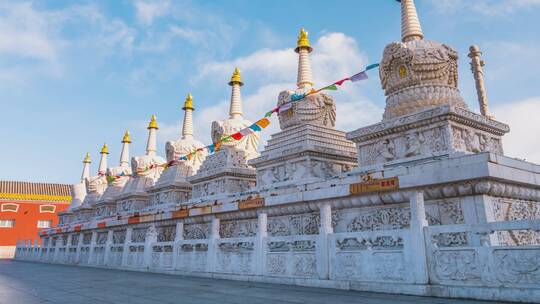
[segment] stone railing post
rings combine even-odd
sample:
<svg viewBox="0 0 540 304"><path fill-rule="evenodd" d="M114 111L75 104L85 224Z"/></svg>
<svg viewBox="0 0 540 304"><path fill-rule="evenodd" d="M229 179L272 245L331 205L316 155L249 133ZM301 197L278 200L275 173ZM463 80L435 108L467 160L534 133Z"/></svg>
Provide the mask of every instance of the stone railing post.
<svg viewBox="0 0 540 304"><path fill-rule="evenodd" d="M72 234L68 234L68 236L65 248L64 261L62 262L67 263L70 261L71 257L70 250L72 238Z"/></svg>
<svg viewBox="0 0 540 304"><path fill-rule="evenodd" d="M92 231L92 233L89 251L88 264L97 263L97 260L94 251L96 245L97 239L97 233L96 231ZM93 260L96 259L95 261Z"/></svg>
<svg viewBox="0 0 540 304"><path fill-rule="evenodd" d="M144 264L143 264L146 269L150 269L152 265L153 243L157 242L157 234L156 227L152 226L150 227L149 227L146 234L144 248L145 246L144 253Z"/></svg>
<svg viewBox="0 0 540 304"><path fill-rule="evenodd" d="M57 235L57 238L55 244L55 250L52 262L54 263L58 263L58 259L59 251L62 241L61 235Z"/></svg>
<svg viewBox="0 0 540 304"><path fill-rule="evenodd" d="M328 240L329 234L333 234L332 219L332 211L330 203L325 203L320 206L320 222L319 237L319 241L316 247L319 259L318 260L319 277L322 279L329 279L329 261L330 263L329 252Z"/></svg>
<svg viewBox="0 0 540 304"><path fill-rule="evenodd" d="M424 235L424 228L428 226L428 223L426 217L423 191L414 191L409 195L411 216L410 223L410 245L405 247L405 254L409 256L410 261L412 268L411 275L412 273L412 279L415 284L427 284L429 279L428 275L426 247L426 241Z"/></svg>
<svg viewBox="0 0 540 304"><path fill-rule="evenodd" d="M465 224L477 225L478 224L485 224L490 222L494 222L498 220L495 215L493 197L485 195L477 195L475 196L469 196L463 199L461 205L463 212ZM468 233L469 246L476 246L474 247L482 246L482 243L488 243L484 245L496 246L500 244L496 233L487 235L487 242L482 242L481 239L486 237L473 233Z"/></svg>
<svg viewBox="0 0 540 304"><path fill-rule="evenodd" d="M18 238L16 241L16 245L14 257L15 259L19 259L20 257L19 251L20 249L20 241Z"/></svg>
<svg viewBox="0 0 540 304"><path fill-rule="evenodd" d="M133 228L129 227L127 228L126 229L126 233L123 247L122 258L121 266L123 267L127 266L127 260L129 253L129 249L131 242Z"/></svg>
<svg viewBox="0 0 540 304"><path fill-rule="evenodd" d="M268 238L268 233L267 229L268 225L267 212L260 212L257 219L258 223L257 239L256 243L255 252L255 273L258 275L263 275L266 263L266 245L265 247L267 236Z"/></svg>
<svg viewBox="0 0 540 304"><path fill-rule="evenodd" d="M215 272L216 267L217 249L217 240L220 239L220 219L214 216L211 221L210 234L209 238L208 251L208 266L207 271L212 273Z"/></svg>
<svg viewBox="0 0 540 304"><path fill-rule="evenodd" d="M109 258L111 250L111 247L113 243L113 232L115 232L111 229L112 230L108 230L107 235L107 239L105 245L104 259L104 263L105 265L109 265Z"/></svg>
<svg viewBox="0 0 540 304"><path fill-rule="evenodd" d="M50 249L51 251L52 241L52 236L51 238L50 236L46 238L48 238L47 245L47 252L45 256L44 254L43 260L44 262L48 262L50 260L51 256Z"/></svg>
<svg viewBox="0 0 540 304"><path fill-rule="evenodd" d="M76 264L79 264L81 261L81 249L83 241L84 235L84 233L80 232L79 235L78 241L76 245L77 245L75 261Z"/></svg>
<svg viewBox="0 0 540 304"><path fill-rule="evenodd" d="M32 260L37 260L39 258L41 249L40 250L39 238L35 238L37 239L34 239L34 247L32 256Z"/></svg>
<svg viewBox="0 0 540 304"><path fill-rule="evenodd" d="M184 238L184 234L183 236L184 230L184 223L182 222L177 222L176 225L175 237L173 245L173 269L177 269L178 267L178 262L180 247L180 243Z"/></svg>

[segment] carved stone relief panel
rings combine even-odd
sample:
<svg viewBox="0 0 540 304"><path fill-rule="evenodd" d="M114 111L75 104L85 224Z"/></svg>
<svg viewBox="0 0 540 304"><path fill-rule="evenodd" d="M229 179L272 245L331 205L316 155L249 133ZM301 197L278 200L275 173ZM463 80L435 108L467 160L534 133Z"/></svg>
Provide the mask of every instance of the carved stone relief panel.
<svg viewBox="0 0 540 304"><path fill-rule="evenodd" d="M501 249L494 251L494 261L497 274L496 279L502 283L513 283L521 285L524 284L540 284L540 250L536 249L535 250L519 249Z"/></svg>
<svg viewBox="0 0 540 304"><path fill-rule="evenodd" d="M77 246L79 242L80 235L78 234L72 234L71 244L69 245L73 246Z"/></svg>
<svg viewBox="0 0 540 304"><path fill-rule="evenodd" d="M493 205L494 215L497 221L504 221L527 220L540 219L540 202L522 200L506 198L493 198ZM536 245L540 244L540 232L529 230L515 230L511 231L497 231L497 235L500 245L515 246L532 245Z"/></svg>
<svg viewBox="0 0 540 304"><path fill-rule="evenodd" d="M454 150L461 151L465 151L475 153L488 151L500 154L504 153L503 152L502 146L500 138L479 130L462 126L452 126L452 146Z"/></svg>
<svg viewBox="0 0 540 304"><path fill-rule="evenodd" d="M364 166L368 166L376 164L383 163L395 160L418 156L430 156L443 154L450 150L450 140L447 135L443 126L438 126L425 129L419 129L412 131L403 132L384 137L364 145L358 146L359 163Z"/></svg>
<svg viewBox="0 0 540 304"><path fill-rule="evenodd" d="M107 232L99 232L97 233L96 244L105 244L107 242L107 238L108 234Z"/></svg>
<svg viewBox="0 0 540 304"><path fill-rule="evenodd" d="M171 242L175 240L176 232L176 226L174 225L171 225L167 226L162 226L157 228L157 241L160 242Z"/></svg>
<svg viewBox="0 0 540 304"><path fill-rule="evenodd" d="M430 261L430 265L432 277L437 282L451 281L470 282L476 282L481 280L481 276L483 271L487 270L485 264L483 264L475 250L438 250L433 253L434 258Z"/></svg>
<svg viewBox="0 0 540 304"><path fill-rule="evenodd" d="M304 235L310 235L319 233L320 220L320 216L318 212L314 213L272 217L268 217L268 232L270 236Z"/></svg>
<svg viewBox="0 0 540 304"><path fill-rule="evenodd" d="M146 241L147 228L135 228L132 230L131 241L131 242L136 243L142 243Z"/></svg>
<svg viewBox="0 0 540 304"><path fill-rule="evenodd" d="M209 238L210 234L210 226L207 222L203 224L188 224L184 225L184 239L205 239Z"/></svg>
<svg viewBox="0 0 540 304"><path fill-rule="evenodd" d="M89 245L91 244L92 234L93 233L85 233L83 236L83 244L85 245Z"/></svg>
<svg viewBox="0 0 540 304"><path fill-rule="evenodd" d="M124 244L126 236L126 230L117 230L113 232L113 243L116 244Z"/></svg>
<svg viewBox="0 0 540 304"><path fill-rule="evenodd" d="M257 231L257 219L251 219L249 220L227 221L222 221L220 224L220 236L223 238L248 237L252 237L256 235Z"/></svg>
<svg viewBox="0 0 540 304"><path fill-rule="evenodd" d="M335 232L354 232L376 230L404 229L409 227L410 219L410 210L408 204L401 204L390 207L386 206L338 210L332 212L332 223ZM426 202L426 215L429 225L433 225L460 224L464 222L463 211L459 200L444 199L446 200L437 200Z"/></svg>

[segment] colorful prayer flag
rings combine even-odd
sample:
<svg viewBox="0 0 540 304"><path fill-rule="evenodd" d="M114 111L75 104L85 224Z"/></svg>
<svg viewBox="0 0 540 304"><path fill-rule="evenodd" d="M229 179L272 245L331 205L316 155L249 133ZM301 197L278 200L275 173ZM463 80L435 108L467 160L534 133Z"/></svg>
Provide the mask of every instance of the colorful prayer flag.
<svg viewBox="0 0 540 304"><path fill-rule="evenodd" d="M214 149L216 152L220 150L222 143L220 142L216 142L214 145Z"/></svg>
<svg viewBox="0 0 540 304"><path fill-rule="evenodd" d="M303 99L305 96L305 94L299 94L295 93L290 96L292 102L293 101L297 101Z"/></svg>
<svg viewBox="0 0 540 304"><path fill-rule="evenodd" d="M333 85L330 85L326 87L325 87L321 90L338 90L337 86L335 84L331 84Z"/></svg>
<svg viewBox="0 0 540 304"><path fill-rule="evenodd" d="M239 132L232 134L231 137L236 140L239 140L244 136Z"/></svg>
<svg viewBox="0 0 540 304"><path fill-rule="evenodd" d="M250 126L248 127L254 131L260 131L262 130L261 127L260 127L256 124L255 123Z"/></svg>
<svg viewBox="0 0 540 304"><path fill-rule="evenodd" d="M268 118L263 118L256 122L257 125L264 129L265 128L270 124L270 120L269 122Z"/></svg>
<svg viewBox="0 0 540 304"><path fill-rule="evenodd" d="M214 144L207 146L207 149L210 154L214 153Z"/></svg>
<svg viewBox="0 0 540 304"><path fill-rule="evenodd" d="M242 136L246 136L252 133L253 133L253 129L252 131L249 127L247 128L241 129L239 132Z"/></svg>
<svg viewBox="0 0 540 304"><path fill-rule="evenodd" d="M334 83L336 85L337 85L341 86L345 81L350 80L348 77L343 79L342 79Z"/></svg>
<svg viewBox="0 0 540 304"><path fill-rule="evenodd" d="M356 82L362 80L368 79L368 76L366 72L364 71L361 72L350 77L351 82Z"/></svg>
<svg viewBox="0 0 540 304"><path fill-rule="evenodd" d="M372 64L367 66L365 70L366 71L373 69L380 66L379 65L377 62L376 64Z"/></svg>

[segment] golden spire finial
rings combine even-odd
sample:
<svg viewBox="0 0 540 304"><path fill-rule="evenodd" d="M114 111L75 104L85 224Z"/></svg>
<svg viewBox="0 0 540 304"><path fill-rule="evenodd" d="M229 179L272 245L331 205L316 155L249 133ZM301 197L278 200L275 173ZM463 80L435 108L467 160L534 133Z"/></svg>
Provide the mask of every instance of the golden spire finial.
<svg viewBox="0 0 540 304"><path fill-rule="evenodd" d="M189 109L191 110L195 110L195 108L193 106L193 98L191 93L188 93L185 100L184 107L181 109L185 110Z"/></svg>
<svg viewBox="0 0 540 304"><path fill-rule="evenodd" d="M148 126L148 129L159 129L158 126L156 118L156 115L152 115L151 118L151 120Z"/></svg>
<svg viewBox="0 0 540 304"><path fill-rule="evenodd" d="M233 84L238 83L241 87L244 83L241 80L241 72L239 68L237 66L234 71L230 81L229 84L230 85L232 86Z"/></svg>
<svg viewBox="0 0 540 304"><path fill-rule="evenodd" d="M87 152L83 161L83 163L91 163L91 161L90 154Z"/></svg>
<svg viewBox="0 0 540 304"><path fill-rule="evenodd" d="M123 143L131 143L130 135L128 130L127 129L123 137L122 142Z"/></svg>
<svg viewBox="0 0 540 304"><path fill-rule="evenodd" d="M297 42L297 46L295 50L297 53L302 48L307 48L308 52L311 52L312 50L308 36L308 32L303 28L301 28L298 38Z"/></svg>
<svg viewBox="0 0 540 304"><path fill-rule="evenodd" d="M108 147L106 143L105 142L100 152L100 154L109 154L108 149Z"/></svg>

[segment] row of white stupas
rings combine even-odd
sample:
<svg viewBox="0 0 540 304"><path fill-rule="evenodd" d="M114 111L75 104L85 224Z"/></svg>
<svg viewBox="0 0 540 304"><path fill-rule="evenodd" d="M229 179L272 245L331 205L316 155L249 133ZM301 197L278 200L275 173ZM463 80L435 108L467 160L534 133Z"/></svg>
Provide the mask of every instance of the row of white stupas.
<svg viewBox="0 0 540 304"><path fill-rule="evenodd" d="M130 165L129 148L131 141L128 131L123 138L119 166L107 167L108 147L103 145L97 174L91 177L89 154L85 159L81 181L73 186L73 201L69 211L61 215L61 223L65 224L137 213L175 210L186 204L220 203L241 196L257 196L269 189L300 185L319 180L326 180L352 170L367 171L382 164L455 153L473 153L484 151L502 153L501 135L509 131L508 126L493 120L488 111L480 53L477 47L471 47L472 68L476 82L482 115L474 118L481 132L470 131L470 127L454 128L453 122L429 132L407 131L392 128L407 121L395 119L430 109L438 109L440 115L472 115L462 98L458 89L457 51L443 44L425 39L419 21L413 1L402 1L402 42L393 42L387 46L380 64L380 80L387 97L387 103L382 123L354 131L347 134L334 129L336 116L334 99L323 93L314 94L294 104L291 110L279 114L279 121L282 132L273 135L261 155L257 150L260 135L254 132L238 141L225 142L221 151L208 156L205 149L189 160L176 162L164 171L163 165L204 146L201 142L195 139L192 115L194 108L192 96L188 94L183 109L185 111L181 139L166 143L166 159L156 154L157 120L153 115L148 127L148 138L145 155L132 157ZM211 136L214 143L225 135L230 135L252 124L244 117L240 89L243 84L240 75L240 69L236 68L229 83L232 88L228 118L212 123ZM306 33L302 28L295 51L299 54L297 85L296 90L280 92L277 105L283 104L290 94L309 92L314 86L309 54L313 51ZM109 182L107 176L116 178Z"/></svg>

